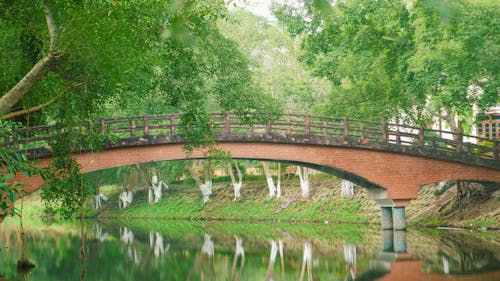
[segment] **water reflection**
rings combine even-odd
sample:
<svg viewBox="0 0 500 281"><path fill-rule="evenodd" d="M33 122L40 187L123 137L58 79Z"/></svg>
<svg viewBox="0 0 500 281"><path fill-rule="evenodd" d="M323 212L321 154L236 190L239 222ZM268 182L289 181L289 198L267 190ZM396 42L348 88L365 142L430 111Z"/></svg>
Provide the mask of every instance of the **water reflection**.
<svg viewBox="0 0 500 281"><path fill-rule="evenodd" d="M113 224L92 222L84 226L91 234L85 239L80 225L60 224L45 226L38 222L31 222L25 225L31 260L36 264L36 268L24 278L17 273L15 266L21 252L17 223L8 221L0 226L0 276L0 280L84 280L272 280L406 280L500 280L500 233L491 232L479 234L460 231L427 231L387 232L360 226L231 223L212 222L208 223L172 222L138 222L134 225L118 226ZM84 248L85 257L79 256L81 244Z"/></svg>

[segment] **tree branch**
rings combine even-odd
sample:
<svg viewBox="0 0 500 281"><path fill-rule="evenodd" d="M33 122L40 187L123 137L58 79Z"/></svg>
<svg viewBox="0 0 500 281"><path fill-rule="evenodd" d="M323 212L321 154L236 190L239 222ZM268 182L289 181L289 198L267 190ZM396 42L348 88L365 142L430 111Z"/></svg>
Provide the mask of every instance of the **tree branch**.
<svg viewBox="0 0 500 281"><path fill-rule="evenodd" d="M54 51L55 49L56 42L57 36L57 27L55 23L53 15L52 10L49 5L45 4L45 1L42 1L43 7L44 5L45 16L50 37L50 44L49 48L50 52Z"/></svg>
<svg viewBox="0 0 500 281"><path fill-rule="evenodd" d="M0 98L0 115L5 115L11 110L14 105L18 103L21 98L29 91L45 76L47 67L56 57L60 56L61 52L55 50L56 38L57 34L56 31L56 27L51 8L43 1L42 2L44 7L47 25L50 37L50 47L49 54L40 59L24 77L12 88Z"/></svg>
<svg viewBox="0 0 500 281"><path fill-rule="evenodd" d="M57 52L51 52L36 63L30 71L12 88L5 94L0 98L0 115L3 115L9 112L12 108L28 91L32 89L35 84L46 74L46 70L47 66L55 57L60 54Z"/></svg>
<svg viewBox="0 0 500 281"><path fill-rule="evenodd" d="M26 109L14 112L11 112L2 116L1 117L1 118L6 120L25 115L42 110L44 108L49 106L55 102L67 92L63 90L63 92L49 101L43 104Z"/></svg>

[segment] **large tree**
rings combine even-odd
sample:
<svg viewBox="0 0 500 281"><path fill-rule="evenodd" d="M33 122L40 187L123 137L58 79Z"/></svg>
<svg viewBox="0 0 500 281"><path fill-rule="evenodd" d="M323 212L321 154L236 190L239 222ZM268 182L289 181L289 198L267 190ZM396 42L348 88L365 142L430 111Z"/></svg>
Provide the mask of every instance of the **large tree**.
<svg viewBox="0 0 500 281"><path fill-rule="evenodd" d="M52 142L53 152L64 162L52 167L52 174L70 174L79 177L72 160L68 155L77 148L96 149L100 146L88 137L93 131L82 132L81 126L96 118L112 115L107 111L131 104L146 104L133 114L167 113L173 111L182 113L183 131L191 148L210 143L211 135L207 111L214 108L245 113L257 111L272 100L259 100L261 90L253 85L252 75L248 68L246 58L236 49L236 44L221 35L216 24L217 19L225 17L227 11L223 1L202 0L198 1L135 0L93 1L20 0L0 2L0 35L3 39L0 44L0 94L0 117L5 118L15 118L26 126L51 123L65 129ZM58 178L58 185L74 186L76 191L81 189L72 178ZM63 198L62 201L83 202L75 198ZM71 197L78 192L68 192ZM156 109L148 106L155 103ZM152 102L137 102L147 100Z"/></svg>

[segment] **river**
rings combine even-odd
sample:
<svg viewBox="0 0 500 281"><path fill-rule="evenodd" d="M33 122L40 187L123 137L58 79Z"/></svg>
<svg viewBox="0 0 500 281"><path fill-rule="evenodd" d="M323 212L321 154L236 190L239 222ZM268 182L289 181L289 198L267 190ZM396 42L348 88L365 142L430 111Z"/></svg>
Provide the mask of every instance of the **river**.
<svg viewBox="0 0 500 281"><path fill-rule="evenodd" d="M410 229L405 232L384 232L375 227L359 225L267 223L207 221L203 222L143 220L119 222L102 222L87 220L85 224L62 222L43 223L37 220L24 221L27 255L36 267L28 272L18 272L16 264L21 254L21 239L18 221L10 218L1 224L0 280L32 280L36 281L75 280L247 280L410 280L500 280L500 232L475 232L460 230Z"/></svg>

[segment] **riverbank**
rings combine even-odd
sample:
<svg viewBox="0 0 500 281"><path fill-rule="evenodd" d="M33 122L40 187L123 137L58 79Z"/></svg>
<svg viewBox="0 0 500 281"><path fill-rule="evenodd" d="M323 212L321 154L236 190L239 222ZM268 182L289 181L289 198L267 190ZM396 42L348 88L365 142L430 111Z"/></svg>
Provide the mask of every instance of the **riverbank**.
<svg viewBox="0 0 500 281"><path fill-rule="evenodd" d="M214 183L213 192L210 199L207 203L202 203L200 192L195 186L182 184L171 185L160 202L153 204L147 204L147 191L141 191L134 194L134 203L127 209L118 209L118 201L115 194L110 201L100 213L96 214L99 218L108 219L143 218L169 219L208 220L289 221L294 222L307 221L327 223L361 223L366 224L377 223L379 217L378 208L374 202L367 199L366 191L359 187L355 187L355 196L351 198L340 198L340 180L329 176L321 175L311 178L311 196L307 200L301 197L297 179L283 180L282 185L283 198L269 199L264 180L245 181L242 191L242 198L234 201L233 189L228 182Z"/></svg>
<svg viewBox="0 0 500 281"><path fill-rule="evenodd" d="M200 192L193 183L185 182L170 184L170 189L164 193L161 201L155 204L148 204L146 190L134 191L134 201L128 209L118 209L118 186L101 187L101 191L105 192L110 199L98 213L90 207L86 211L87 216L108 220L149 219L218 220L249 221L275 221L366 224L379 226L380 222L380 210L374 201L368 199L365 188L355 186L355 196L351 198L340 198L340 182L337 178L323 174L311 176L311 196L308 200L301 197L297 178L286 179L282 182L283 198L269 199L266 183L263 179L245 180L241 199L233 202L233 190L228 181L215 181L211 200L203 205ZM456 199L456 184L450 183L445 185L430 185L421 187L418 199L412 201L406 210L407 224L411 226L428 227L454 227L480 229L500 229L500 184L472 185L477 192L470 198L463 198L458 206ZM42 206L36 193L25 200L24 213L26 217L40 217L42 213Z"/></svg>

